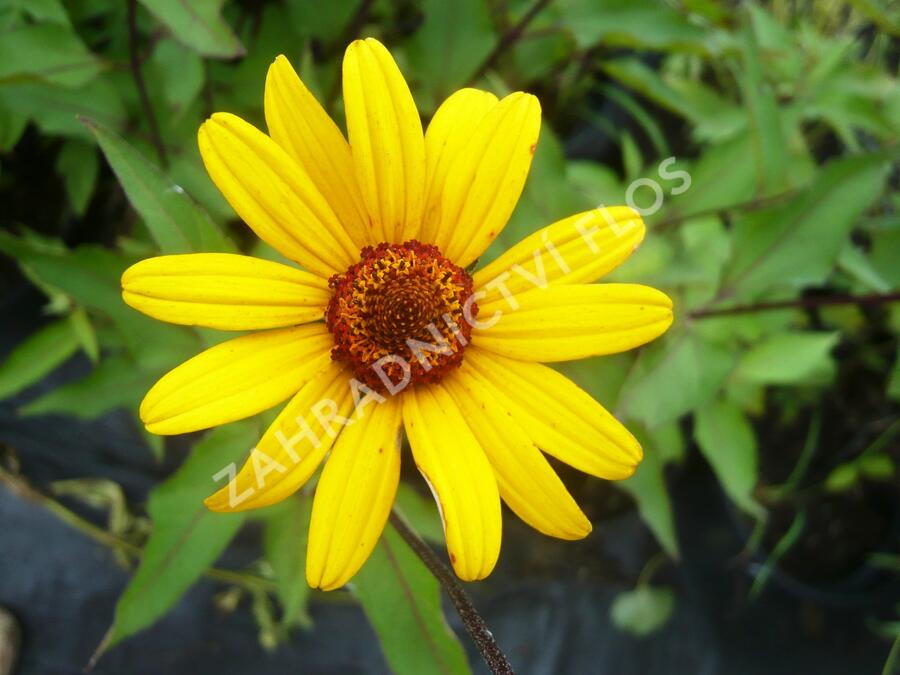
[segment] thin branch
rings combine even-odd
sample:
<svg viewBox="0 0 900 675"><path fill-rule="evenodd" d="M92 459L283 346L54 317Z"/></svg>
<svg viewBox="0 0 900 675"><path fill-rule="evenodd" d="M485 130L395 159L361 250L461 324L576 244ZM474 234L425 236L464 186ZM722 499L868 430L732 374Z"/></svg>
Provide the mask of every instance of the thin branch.
<svg viewBox="0 0 900 675"><path fill-rule="evenodd" d="M163 168L168 168L168 160L165 147L151 102L148 94L141 67L141 56L138 49L138 36L136 15L137 11L137 0L129 0L128 9L129 52L131 73L135 83L144 115L149 125L151 140Z"/></svg>
<svg viewBox="0 0 900 675"><path fill-rule="evenodd" d="M489 10L495 27L498 32L505 32L509 27L509 15L508 0L488 0Z"/></svg>
<svg viewBox="0 0 900 675"><path fill-rule="evenodd" d="M696 319L753 313L785 309L809 309L826 306L847 305L869 305L896 302L900 302L900 292L893 293L860 295L841 294L822 296L811 295L789 300L757 303L721 308L698 309L689 314L690 318Z"/></svg>
<svg viewBox="0 0 900 675"><path fill-rule="evenodd" d="M526 41L557 35L567 35L568 31L560 25L548 25L543 27L528 31L521 36L521 41Z"/></svg>
<svg viewBox="0 0 900 675"><path fill-rule="evenodd" d="M461 618L466 629L478 648L486 664L495 675L515 675L512 667L479 613L451 570L444 564L428 546L407 524L396 512L391 512L390 521L401 536L437 579L449 596Z"/></svg>
<svg viewBox="0 0 900 675"><path fill-rule="evenodd" d="M527 27L538 14L548 6L551 0L536 0L516 24L514 25L501 36L498 42L469 80L469 84L474 83L492 69L501 56L520 38Z"/></svg>

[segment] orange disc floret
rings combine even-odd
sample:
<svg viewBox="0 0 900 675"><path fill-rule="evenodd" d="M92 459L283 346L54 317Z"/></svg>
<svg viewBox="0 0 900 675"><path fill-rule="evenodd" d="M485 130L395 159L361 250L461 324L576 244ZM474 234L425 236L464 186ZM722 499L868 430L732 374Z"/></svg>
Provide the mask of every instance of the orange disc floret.
<svg viewBox="0 0 900 675"><path fill-rule="evenodd" d="M461 268L442 255L438 247L410 240L402 244L383 243L362 248L360 260L342 274L333 275L328 282L334 293L325 312L326 324L334 339L332 359L349 364L355 377L374 390L383 392L388 386L435 382L461 363L478 309L474 301L472 278Z"/></svg>

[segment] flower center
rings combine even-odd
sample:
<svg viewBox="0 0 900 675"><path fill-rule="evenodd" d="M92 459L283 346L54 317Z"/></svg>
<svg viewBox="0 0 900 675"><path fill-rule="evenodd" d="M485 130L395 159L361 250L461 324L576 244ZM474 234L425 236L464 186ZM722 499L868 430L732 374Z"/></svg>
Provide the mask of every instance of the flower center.
<svg viewBox="0 0 900 675"><path fill-rule="evenodd" d="M471 324L479 311L474 299L472 278L462 269L443 256L437 247L411 240L401 244L382 244L361 249L360 261L341 274L332 275L328 285L335 291L325 312L326 325L334 337L332 359L350 364L356 378L378 392L423 382L436 382L460 364L471 334Z"/></svg>

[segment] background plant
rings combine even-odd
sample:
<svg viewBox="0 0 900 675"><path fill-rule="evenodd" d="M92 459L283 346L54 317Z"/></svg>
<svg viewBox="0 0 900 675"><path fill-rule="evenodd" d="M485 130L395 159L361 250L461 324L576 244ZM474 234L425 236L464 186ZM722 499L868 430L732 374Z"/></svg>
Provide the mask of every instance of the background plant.
<svg viewBox="0 0 900 675"><path fill-rule="evenodd" d="M637 353L567 364L564 370L640 434L647 456L635 477L617 486L630 496L666 559L677 561L680 547L665 475L698 451L714 472L758 561L752 595L801 557L823 509L853 508L896 488L899 424L900 226L897 167L900 101L897 77L900 8L876 0L738 3L721 0L509 0L365 0L241 2L158 0L3 0L0 4L0 249L45 296L46 325L18 345L0 366L0 397L16 397L19 414L93 418L123 407L134 415L146 389L167 370L223 337L215 331L161 325L129 309L119 299L118 276L132 262L155 254L239 250L275 259L278 255L250 237L204 173L194 139L200 122L213 111L232 111L264 128L261 97L266 68L279 52L287 55L328 110L341 119L339 64L346 42L359 35L378 35L397 56L426 119L445 96L461 86L476 85L503 94L520 88L538 94L544 110L543 131L523 200L487 258L554 219L601 204L623 204L630 184L644 178L658 182L666 196L661 210L648 217L648 240L613 278L657 285L676 299L677 323L664 338ZM308 493L252 517L263 533L259 562L243 570L212 567L248 518L207 514L202 505L212 473L250 448L266 417L213 431L197 441L181 467L153 492L145 509L124 499L114 483L83 480L38 493L50 507L114 549L137 572L121 599L104 649L159 620L202 574L223 582L225 606L245 597L258 619L262 643L271 647L310 622L302 570ZM464 652L443 621L437 583L391 530L352 588L378 635L389 665L398 672L467 671ZM664 624L674 605L670 588L651 584L658 556L611 611L615 625L640 635ZM420 533L433 540L442 537L433 506L412 489L403 488L399 507ZM28 389L70 358L91 360L90 373L36 396ZM75 498L110 514L103 527L74 515L58 501ZM897 570L897 542L880 556L858 563ZM25 475L6 468L3 481L29 494ZM145 452L164 458L163 440L147 435ZM690 189L678 193L677 170L690 174ZM639 206L653 203L649 189L632 193ZM590 487L573 485L579 499L591 501ZM16 283L11 269L0 283ZM896 623L878 625L888 635Z"/></svg>

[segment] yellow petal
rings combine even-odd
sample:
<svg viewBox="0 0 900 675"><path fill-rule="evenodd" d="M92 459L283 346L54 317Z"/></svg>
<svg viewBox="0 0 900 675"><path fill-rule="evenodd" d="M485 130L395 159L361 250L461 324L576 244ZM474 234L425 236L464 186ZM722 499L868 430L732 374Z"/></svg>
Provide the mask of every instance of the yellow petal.
<svg viewBox="0 0 900 675"><path fill-rule="evenodd" d="M403 395L403 420L417 466L433 492L441 512L449 556L453 567L459 577L468 581L483 579L492 571L499 555L502 527L499 492L490 463L455 402L442 386L438 384L409 389Z"/></svg>
<svg viewBox="0 0 900 675"><path fill-rule="evenodd" d="M283 55L277 57L269 69L265 87L265 116L271 137L288 153L305 172L334 211L358 248L375 242L368 238L367 218L361 192L356 180L349 146L341 131L297 75L288 60Z"/></svg>
<svg viewBox="0 0 900 675"><path fill-rule="evenodd" d="M598 208L569 217L552 224L525 238L490 264L478 271L473 277L475 288L487 294L478 303L486 304L501 298L501 284L514 294L551 284L571 284L592 282L611 271L627 259L643 240L645 227L640 215L628 206Z"/></svg>
<svg viewBox="0 0 900 675"><path fill-rule="evenodd" d="M338 439L319 480L312 509L306 567L307 581L311 587L331 590L344 585L364 564L382 533L396 495L400 469L400 433L401 417L399 402L393 397L382 403L368 406L362 419L352 418L354 423L345 428Z"/></svg>
<svg viewBox="0 0 900 675"><path fill-rule="evenodd" d="M482 253L505 226L519 198L529 171L540 130L540 104L534 96L519 91L504 98L485 115L470 135L471 141L454 156L442 185L435 185L433 190L440 190L440 218L435 242L445 255L462 267L466 267Z"/></svg>
<svg viewBox="0 0 900 675"><path fill-rule="evenodd" d="M130 306L156 319L184 325L196 325L225 330L252 330L296 325L320 319L331 294L325 281L313 275L285 265L241 255L214 253L159 256L144 260L128 268L122 276L123 299Z"/></svg>
<svg viewBox="0 0 900 675"><path fill-rule="evenodd" d="M425 151L421 120L409 89L394 59L383 45L373 38L353 41L347 49L343 63L343 92L351 150L357 178L365 204L372 219L373 238L378 241L400 242L417 237L423 212L425 173Z"/></svg>
<svg viewBox="0 0 900 675"><path fill-rule="evenodd" d="M286 406L266 431L242 468L230 483L204 501L209 510L220 512L234 512L264 507L282 501L300 489L315 471L341 431L343 422L352 408L351 390L348 385L349 375L342 365L331 360L307 382Z"/></svg>
<svg viewBox="0 0 900 675"><path fill-rule="evenodd" d="M249 417L280 403L297 392L330 358L331 336L323 323L316 323L291 328L255 333L232 339L204 351L163 376L149 391L140 407L140 415L149 432L164 435L186 433Z"/></svg>
<svg viewBox="0 0 900 675"><path fill-rule="evenodd" d="M210 177L237 213L261 239L314 274L325 277L344 270L358 258L358 248L354 245L333 211L304 170L273 140L240 118L226 113L216 113L200 127L198 139L201 155Z"/></svg>
<svg viewBox="0 0 900 675"><path fill-rule="evenodd" d="M463 369L471 368L482 383L542 450L581 471L605 479L621 479L632 475L643 454L640 445L627 429L588 394L560 373L544 365L511 360L489 353L471 345L467 350Z"/></svg>
<svg viewBox="0 0 900 675"><path fill-rule="evenodd" d="M497 311L503 312L494 326L473 329L472 341L481 348L512 358L526 361L557 362L626 351L651 341L666 331L673 321L671 300L663 293L651 287L635 284L588 284L584 285L556 286L533 290L511 298L512 308L506 299L482 306L483 317L497 318Z"/></svg>
<svg viewBox="0 0 900 675"><path fill-rule="evenodd" d="M475 130L486 114L497 105L498 99L492 93L471 88L465 88L456 92L445 100L437 110L429 124L425 136L426 162L426 197L422 228L419 237L423 242L437 241L438 229L440 224L442 197L450 166L459 155L467 151Z"/></svg>
<svg viewBox="0 0 900 675"><path fill-rule="evenodd" d="M539 531L547 535L570 540L583 538L591 532L591 525L558 476L528 435L491 392L471 369L463 368L444 379L445 386L464 415L493 468L501 497L520 518Z"/></svg>

